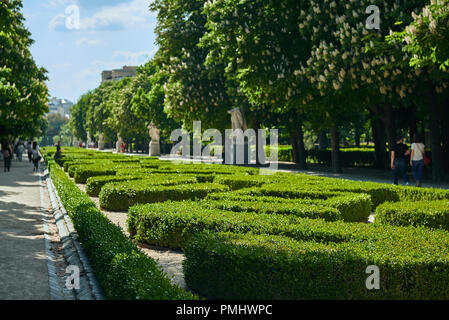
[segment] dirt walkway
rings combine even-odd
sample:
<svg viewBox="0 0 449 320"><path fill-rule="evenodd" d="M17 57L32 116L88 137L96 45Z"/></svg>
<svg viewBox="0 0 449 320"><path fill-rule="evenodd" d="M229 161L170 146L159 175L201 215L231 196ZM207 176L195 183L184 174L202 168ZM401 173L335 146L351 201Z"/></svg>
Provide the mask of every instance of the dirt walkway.
<svg viewBox="0 0 449 320"><path fill-rule="evenodd" d="M40 189L39 175L33 172L32 164L27 161L21 162L13 161L11 171L7 173L3 172L3 165L0 169L0 244L0 300L18 299L23 300L50 300L50 294L48 272L45 248Z"/></svg>

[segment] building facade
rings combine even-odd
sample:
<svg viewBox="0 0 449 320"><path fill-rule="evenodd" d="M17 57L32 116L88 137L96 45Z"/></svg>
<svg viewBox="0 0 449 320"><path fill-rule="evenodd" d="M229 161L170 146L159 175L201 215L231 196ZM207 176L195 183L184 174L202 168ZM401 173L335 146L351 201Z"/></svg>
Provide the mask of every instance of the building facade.
<svg viewBox="0 0 449 320"><path fill-rule="evenodd" d="M122 69L108 70L102 72L102 83L103 83L107 81L113 81L120 80L127 77L132 77L136 75L137 71L137 67L133 66L124 66Z"/></svg>
<svg viewBox="0 0 449 320"><path fill-rule="evenodd" d="M49 109L50 110L48 114L59 114L63 117L69 118L70 116L70 109L73 105L74 104L70 101L66 99L64 99L52 98L49 103L48 105Z"/></svg>

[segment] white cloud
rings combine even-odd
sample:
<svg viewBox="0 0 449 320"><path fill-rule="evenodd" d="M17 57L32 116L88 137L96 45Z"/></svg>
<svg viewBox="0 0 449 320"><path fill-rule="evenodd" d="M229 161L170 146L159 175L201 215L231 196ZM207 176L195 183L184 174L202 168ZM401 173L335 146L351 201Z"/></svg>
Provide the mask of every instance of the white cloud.
<svg viewBox="0 0 449 320"><path fill-rule="evenodd" d="M98 30L116 30L138 25L146 24L150 22L150 17L155 15L149 11L149 0L133 0L129 2L120 3L114 6L105 6L91 16L83 19L83 7L81 7L81 30L87 31ZM64 31L64 28L66 15L60 14L55 17L51 20L49 27L52 30ZM69 2L64 0L52 0L54 1Z"/></svg>
<svg viewBox="0 0 449 320"><path fill-rule="evenodd" d="M76 45L81 46L85 45L88 46L93 46L101 44L105 43L104 42L103 40L97 40L85 38L82 38L76 41Z"/></svg>
<svg viewBox="0 0 449 320"><path fill-rule="evenodd" d="M113 57L115 59L117 59L121 61L125 61L127 64L136 65L140 65L148 61L152 58L155 53L157 49L153 49L155 50L147 51L134 52L126 51L118 51L114 52Z"/></svg>

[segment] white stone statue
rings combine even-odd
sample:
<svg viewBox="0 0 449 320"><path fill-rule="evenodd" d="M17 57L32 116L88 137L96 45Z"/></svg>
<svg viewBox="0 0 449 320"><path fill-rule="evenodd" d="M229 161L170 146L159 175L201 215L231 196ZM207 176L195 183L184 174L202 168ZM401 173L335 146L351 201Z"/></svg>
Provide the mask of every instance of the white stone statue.
<svg viewBox="0 0 449 320"><path fill-rule="evenodd" d="M104 138L103 134L99 134L99 138L98 147L99 150L104 150Z"/></svg>
<svg viewBox="0 0 449 320"><path fill-rule="evenodd" d="M160 141L160 131L157 127L152 124L150 124L149 129L149 134L152 142L159 143Z"/></svg>
<svg viewBox="0 0 449 320"><path fill-rule="evenodd" d="M151 139L149 147L150 150L149 155L152 156L160 156L160 130L152 123L148 126L149 130L149 134Z"/></svg>
<svg viewBox="0 0 449 320"><path fill-rule="evenodd" d="M229 112L227 113L231 115L232 129L235 130L240 129L244 131L248 130L247 129L247 125L246 120L243 114L240 109L241 108L234 108L234 109L227 111Z"/></svg>

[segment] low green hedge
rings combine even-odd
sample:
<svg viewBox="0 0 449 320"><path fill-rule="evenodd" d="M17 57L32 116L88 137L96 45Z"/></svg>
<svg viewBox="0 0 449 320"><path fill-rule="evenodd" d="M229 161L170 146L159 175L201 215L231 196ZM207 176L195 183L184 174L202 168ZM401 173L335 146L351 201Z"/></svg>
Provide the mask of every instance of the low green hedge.
<svg viewBox="0 0 449 320"><path fill-rule="evenodd" d="M107 183L116 182L122 182L136 180L141 180L145 178L141 176L121 176L109 175L107 176L97 176L88 178L87 182L86 183L86 193L90 196L94 197L98 197L99 194L103 186L107 184Z"/></svg>
<svg viewBox="0 0 449 320"><path fill-rule="evenodd" d="M401 201L431 201L449 199L449 190L430 188L407 187L401 186L396 186Z"/></svg>
<svg viewBox="0 0 449 320"><path fill-rule="evenodd" d="M334 179L333 180L329 180L324 183L318 180L317 182L288 183L284 182L275 184L265 184L260 188L260 192L265 195L281 197L298 198L305 198L309 193L311 198L323 198L326 194L330 196L334 193L364 193L370 195L374 208L383 203L389 201L399 201L399 195L393 186L384 184L360 182ZM313 196L314 192L318 195Z"/></svg>
<svg viewBox="0 0 449 320"><path fill-rule="evenodd" d="M317 219L324 219L327 221L332 221L343 220L341 212L337 209L333 208L310 204L304 204L293 201L275 202L273 203L269 202L247 201L213 201L205 200L203 203L204 206L210 208L214 208L222 210L237 212L251 212L267 214L276 214L291 215L308 218Z"/></svg>
<svg viewBox="0 0 449 320"><path fill-rule="evenodd" d="M229 186L231 190L236 190L244 188L260 187L266 183L262 178L257 179L258 176L250 175L252 176L230 175L225 176L217 175L214 179L215 183L223 184ZM259 176L262 177L264 176Z"/></svg>
<svg viewBox="0 0 449 320"><path fill-rule="evenodd" d="M190 201L157 203L131 207L128 212L128 229L131 235L135 236L136 240L163 247L182 248L187 244L193 234L207 230L223 232L267 234L287 236L297 240L314 240L324 242L346 242L351 240L358 241L380 241L384 239L397 242L401 239L412 239L420 233L426 233L420 241L427 237L436 237L426 229L418 231L412 228L344 222L340 221L327 222L322 219L314 219L302 218L291 215L259 214L252 212L237 212L206 208L201 203ZM449 238L449 234L444 234L444 238Z"/></svg>
<svg viewBox="0 0 449 320"><path fill-rule="evenodd" d="M192 294L184 292L180 287L171 284L169 279L157 264L155 260L147 256L138 249L136 245L125 236L119 227L110 222L96 207L94 203L66 176L62 169L53 162L50 162L51 177L63 204L74 224L84 249L89 257L91 264L108 299L133 300L163 300L168 299L173 300L196 299Z"/></svg>
<svg viewBox="0 0 449 320"><path fill-rule="evenodd" d="M155 180L141 180L126 182L106 184L102 189L99 195L100 205L103 208L112 211L124 211L136 204L142 204L160 202L171 200L173 201L201 199L214 192L221 192L229 190L226 186L208 183L197 183L196 179L192 177L180 177L176 178L169 178L165 181L161 179Z"/></svg>
<svg viewBox="0 0 449 320"><path fill-rule="evenodd" d="M358 222L356 221L366 222L371 213L372 204L370 195L364 194L345 193L341 195L329 197L326 199L310 199L292 198L294 199L266 196L260 196L260 190L256 188L251 188L247 189L242 189L236 192L228 192L209 195L206 200L214 202L215 201L238 202L233 206L241 206L239 202L248 203L257 203L250 205L259 208L258 212L265 212L267 207L272 211L280 210L275 206L284 206L286 202L288 207L293 206L292 211L295 205L302 207L307 205L317 207L332 208L337 209L340 213L335 220L336 216L324 216L320 217L329 221L338 220L342 220L350 222ZM319 217L313 214L310 218ZM257 211L253 209L252 211Z"/></svg>
<svg viewBox="0 0 449 320"><path fill-rule="evenodd" d="M84 184L86 183L88 178L98 176L105 176L110 175L112 176L116 174L116 169L109 167L86 166L85 166L80 166L75 170L74 179L77 184Z"/></svg>
<svg viewBox="0 0 449 320"><path fill-rule="evenodd" d="M422 249L402 247L393 242L385 243L370 242L366 243L319 243L312 241L297 241L284 237L265 235L218 233L203 233L195 235L185 249L186 259L183 264L185 279L188 286L209 298L218 299L294 300L303 299L449 299L448 285L449 279L449 256L448 247L440 251L438 246ZM380 290L367 290L366 281L369 275L365 272L370 265L376 265L380 271Z"/></svg>
<svg viewBox="0 0 449 320"><path fill-rule="evenodd" d="M375 223L396 225L397 226L405 226L410 225L415 226L419 226L449 230L449 200L441 200L439 201L424 201L408 202L386 203L380 206L376 210Z"/></svg>

